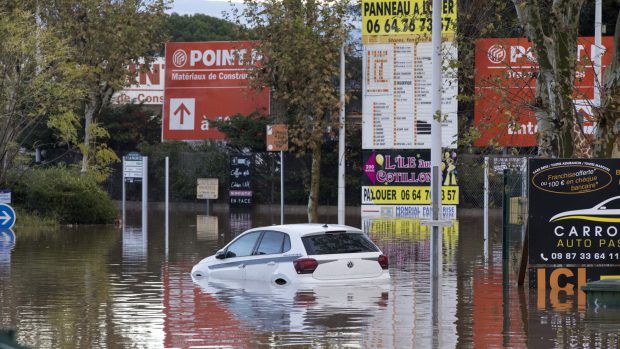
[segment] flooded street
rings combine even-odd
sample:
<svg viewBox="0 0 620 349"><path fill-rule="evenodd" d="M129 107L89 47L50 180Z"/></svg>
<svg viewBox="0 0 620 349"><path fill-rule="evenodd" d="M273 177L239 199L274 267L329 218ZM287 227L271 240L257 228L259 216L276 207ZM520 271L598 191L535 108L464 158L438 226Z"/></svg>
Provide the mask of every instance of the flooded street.
<svg viewBox="0 0 620 349"><path fill-rule="evenodd" d="M504 287L500 216L490 222L490 242L484 244L482 211L465 214L443 231L443 258L442 275L437 284L432 284L429 271L430 233L418 221L410 219L363 221L357 216L347 217L347 224L363 228L390 259L391 284L380 286L360 286L316 287L312 289L281 288L258 283L193 283L189 273L191 267L202 258L213 253L240 232L251 227L280 223L277 214L217 212L212 218L194 210L177 210L172 214L168 242L165 237L163 211L152 208L149 213L148 232L140 229L140 211L128 211L126 226L62 228L58 231L15 228L16 240L15 246L0 242L0 328L15 328L19 343L36 348L342 348L547 348L558 347L603 348L619 346L620 318L616 312L596 313L586 307L579 291L544 291L516 287L520 233L512 234L509 285ZM305 215L286 216L286 223L305 222ZM323 218L327 222L336 222L336 215Z"/></svg>

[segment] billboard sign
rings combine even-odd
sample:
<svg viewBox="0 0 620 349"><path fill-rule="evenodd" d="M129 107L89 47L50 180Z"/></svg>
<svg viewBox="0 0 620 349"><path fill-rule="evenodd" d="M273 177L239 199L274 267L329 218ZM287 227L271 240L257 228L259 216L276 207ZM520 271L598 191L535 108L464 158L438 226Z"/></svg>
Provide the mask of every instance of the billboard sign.
<svg viewBox="0 0 620 349"><path fill-rule="evenodd" d="M620 264L620 159L530 159L529 166L530 191L529 196L529 264L534 265L607 265Z"/></svg>
<svg viewBox="0 0 620 349"><path fill-rule="evenodd" d="M163 105L164 99L165 58L156 56L150 64L145 64L142 58L138 63L129 65L127 68L130 73L130 81L131 85L119 91L115 92L111 99L111 104L125 104L129 103L155 105Z"/></svg>
<svg viewBox="0 0 620 349"><path fill-rule="evenodd" d="M424 149L422 150L385 150L363 151L363 171L361 183L362 187L362 212L367 208L375 211L377 205L396 205L392 208L380 208L381 216L391 216L425 218L424 209L418 205L431 205L431 171L430 150ZM459 201L459 190L456 173L456 155L447 151L444 156L442 167L442 205L456 205Z"/></svg>
<svg viewBox="0 0 620 349"><path fill-rule="evenodd" d="M398 0L394 1L378 0L362 0L362 44L381 43L410 42L417 40L431 41L432 23L432 2L425 0ZM442 35L452 37L455 33L457 13L457 0L443 0L441 8Z"/></svg>
<svg viewBox="0 0 620 349"><path fill-rule="evenodd" d="M479 39L476 44L475 59L476 70L475 77L475 107L474 116L475 124L481 135L475 142L475 146L537 146L537 125L534 108L538 65L530 43L526 38ZM594 43L594 37L583 37L578 39L577 60L577 67L573 97L580 117L583 121L585 134L594 134L594 125L592 119L592 103L594 92L594 73L591 59ZM613 37L602 37L604 52L602 59L602 70L610 63L613 49Z"/></svg>
<svg viewBox="0 0 620 349"><path fill-rule="evenodd" d="M364 45L363 68L362 135L362 149L431 149L431 124L434 112L431 108L432 90L432 44L428 42L415 43L383 44ZM443 43L443 58L445 69L442 70L442 101L441 105L442 119L442 146L454 148L457 137L457 104L458 84L456 70L448 67L450 60L456 59L457 51L454 43Z"/></svg>
<svg viewBox="0 0 620 349"><path fill-rule="evenodd" d="M200 42L166 43L166 63L163 118L163 140L203 140L210 139L219 140L224 139L224 134L209 126L209 121L221 120L236 114L249 114L254 112L269 114L269 91L266 87L259 91L250 86L250 70L260 58L253 49L254 43L249 41L237 42Z"/></svg>

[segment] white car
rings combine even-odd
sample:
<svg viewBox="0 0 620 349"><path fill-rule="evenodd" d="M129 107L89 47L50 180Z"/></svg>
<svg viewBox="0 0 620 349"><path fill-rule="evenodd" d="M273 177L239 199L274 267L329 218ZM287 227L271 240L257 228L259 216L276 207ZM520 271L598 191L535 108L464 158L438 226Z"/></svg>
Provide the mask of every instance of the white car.
<svg viewBox="0 0 620 349"><path fill-rule="evenodd" d="M281 286L289 284L326 284L359 282L381 282L389 280L388 259L372 241L359 229L344 225L312 224L291 224L250 229L237 237L214 255L205 258L192 268L191 275L195 281L206 278L218 280L253 280L269 282Z"/></svg>
<svg viewBox="0 0 620 349"><path fill-rule="evenodd" d="M553 216L548 222L571 219L576 219L605 222L619 222L620 220L617 216L620 216L620 196L616 196L605 200L591 208L561 212Z"/></svg>

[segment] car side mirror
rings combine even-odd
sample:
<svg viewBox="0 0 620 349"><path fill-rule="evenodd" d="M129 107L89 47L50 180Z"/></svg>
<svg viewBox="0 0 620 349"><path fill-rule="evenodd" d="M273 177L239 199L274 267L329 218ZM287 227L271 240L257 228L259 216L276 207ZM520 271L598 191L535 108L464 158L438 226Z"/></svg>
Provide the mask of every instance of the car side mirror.
<svg viewBox="0 0 620 349"><path fill-rule="evenodd" d="M603 206L599 208L602 210L606 210L607 209L606 206Z"/></svg>
<svg viewBox="0 0 620 349"><path fill-rule="evenodd" d="M221 250L217 252L215 256L216 259L225 259L226 257L226 252Z"/></svg>

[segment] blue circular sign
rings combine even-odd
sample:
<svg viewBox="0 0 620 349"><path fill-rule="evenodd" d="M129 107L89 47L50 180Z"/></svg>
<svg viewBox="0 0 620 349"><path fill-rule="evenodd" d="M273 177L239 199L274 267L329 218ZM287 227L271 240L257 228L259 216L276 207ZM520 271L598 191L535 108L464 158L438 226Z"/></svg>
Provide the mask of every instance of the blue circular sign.
<svg viewBox="0 0 620 349"><path fill-rule="evenodd" d="M0 230L4 230L12 228L15 222L15 218L16 218L15 212L12 207L7 204L0 204Z"/></svg>

